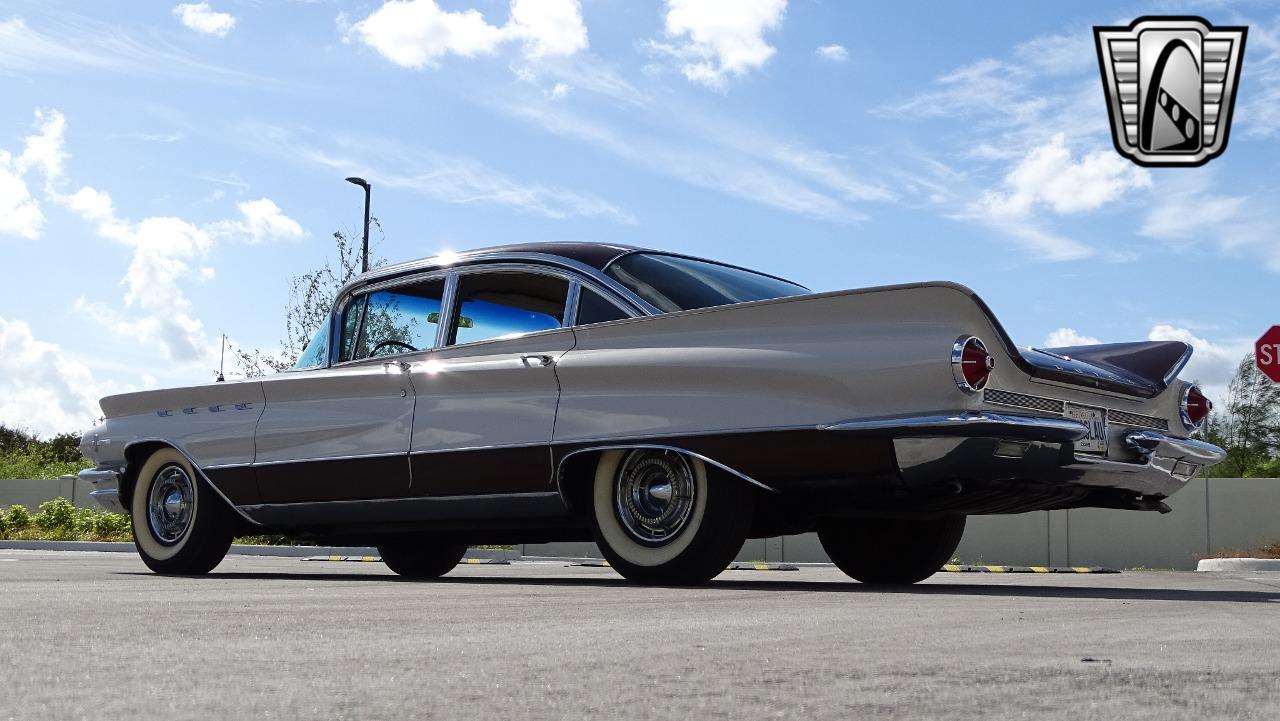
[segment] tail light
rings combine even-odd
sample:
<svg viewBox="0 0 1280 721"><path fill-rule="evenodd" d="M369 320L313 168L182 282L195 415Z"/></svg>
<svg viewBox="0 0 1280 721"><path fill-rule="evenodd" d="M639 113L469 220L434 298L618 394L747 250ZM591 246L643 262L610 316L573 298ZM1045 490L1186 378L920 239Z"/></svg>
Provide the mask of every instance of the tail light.
<svg viewBox="0 0 1280 721"><path fill-rule="evenodd" d="M961 389L968 392L976 392L984 388L995 365L994 357L989 354L983 342L975 336L963 336L957 339L953 347L951 359L954 380Z"/></svg>
<svg viewBox="0 0 1280 721"><path fill-rule="evenodd" d="M1199 428L1212 409L1212 403L1201 391L1196 385L1187 385L1184 391L1181 403L1181 415L1184 425L1193 430Z"/></svg>

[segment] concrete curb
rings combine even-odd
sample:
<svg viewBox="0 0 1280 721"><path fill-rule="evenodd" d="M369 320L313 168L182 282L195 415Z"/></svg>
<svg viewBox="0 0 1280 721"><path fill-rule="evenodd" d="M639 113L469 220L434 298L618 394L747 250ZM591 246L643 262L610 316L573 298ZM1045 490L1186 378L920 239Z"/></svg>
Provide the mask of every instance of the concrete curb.
<svg viewBox="0 0 1280 721"><path fill-rule="evenodd" d="M236 545L230 546L229 555L286 557L304 558L321 556L354 557L377 556L377 549L361 547L303 546ZM78 551L128 553L136 553L134 543L124 542L47 541L0 540L0 550ZM520 558L516 550L469 549L465 557L471 559L515 560Z"/></svg>
<svg viewBox="0 0 1280 721"><path fill-rule="evenodd" d="M1247 571L1245 572L1268 571L1276 572L1280 570L1280 559L1238 558L1223 558L1219 559L1204 559L1199 561L1195 571L1200 572Z"/></svg>

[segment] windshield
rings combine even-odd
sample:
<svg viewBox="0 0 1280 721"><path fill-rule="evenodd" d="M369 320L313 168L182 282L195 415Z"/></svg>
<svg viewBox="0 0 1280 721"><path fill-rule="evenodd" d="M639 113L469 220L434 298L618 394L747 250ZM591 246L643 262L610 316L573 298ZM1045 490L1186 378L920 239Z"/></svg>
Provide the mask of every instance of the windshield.
<svg viewBox="0 0 1280 721"><path fill-rule="evenodd" d="M326 319L317 330L303 352L290 370L300 370L319 367L326 363L328 354L329 327Z"/></svg>
<svg viewBox="0 0 1280 721"><path fill-rule="evenodd" d="M796 284L754 272L710 262L654 253L636 253L624 256L608 266L605 272L661 311L670 312L805 294L811 291Z"/></svg>

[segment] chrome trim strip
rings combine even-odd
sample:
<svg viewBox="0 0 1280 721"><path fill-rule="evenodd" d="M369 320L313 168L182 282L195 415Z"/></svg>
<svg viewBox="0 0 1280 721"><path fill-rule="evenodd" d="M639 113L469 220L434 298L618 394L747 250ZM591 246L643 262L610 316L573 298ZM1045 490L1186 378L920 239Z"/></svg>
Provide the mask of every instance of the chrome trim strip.
<svg viewBox="0 0 1280 721"><path fill-rule="evenodd" d="M89 495L104 508L110 511L118 513L128 513L121 500L119 492L119 482L123 468L118 466L108 466L82 470L77 475L77 479L93 484L95 490L91 491Z"/></svg>
<svg viewBox="0 0 1280 721"><path fill-rule="evenodd" d="M458 277L457 272L450 272L445 277L445 285L442 296L436 335L431 350L438 350L446 345L454 315L454 307L457 299Z"/></svg>
<svg viewBox="0 0 1280 721"><path fill-rule="evenodd" d="M1198 430L1204 423L1207 419L1208 415L1201 419L1201 423L1193 423L1190 418L1188 408L1189 395L1191 390L1197 386L1192 383L1184 383L1183 387L1180 393L1179 410L1180 419L1184 427L1190 431Z"/></svg>
<svg viewBox="0 0 1280 721"><path fill-rule="evenodd" d="M616 450L648 449L670 451L687 455L712 465L764 490L774 493L779 493L776 489L709 457L676 446L640 443L623 443L616 444L593 446L572 451L564 455L560 460L556 469L556 484L562 497L568 502L568 496L564 494L561 484L563 464L570 458L583 453Z"/></svg>
<svg viewBox="0 0 1280 721"><path fill-rule="evenodd" d="M821 430L886 434L897 436L915 436L937 434L951 436L1024 438L1033 440L1074 441L1088 435L1088 428L1081 422L1063 418L1036 417L998 414L986 412L962 412L957 414L881 418L849 421L822 426Z"/></svg>
<svg viewBox="0 0 1280 721"><path fill-rule="evenodd" d="M495 445L467 446L455 448L448 448L417 450L412 450L408 452L409 456L427 455L454 452L471 451L480 451L535 447L548 447L550 444L546 441Z"/></svg>
<svg viewBox="0 0 1280 721"><path fill-rule="evenodd" d="M954 342L951 354L951 366L954 383L963 391L971 394L982 390L986 387L990 377L991 371L994 367L994 358L990 354L984 342L976 336L970 335L962 335ZM963 370L963 360L964 350L971 341L976 342L979 348L987 355L987 374L978 385L971 385L965 376Z"/></svg>
<svg viewBox="0 0 1280 721"><path fill-rule="evenodd" d="M297 463L354 460L380 458L402 456L407 457L408 451L397 451L366 454L356 454L322 457L312 457L292 459L261 461L255 461L250 463L224 464L204 466L208 470L217 470L233 468L270 466Z"/></svg>
<svg viewBox="0 0 1280 721"><path fill-rule="evenodd" d="M460 253L455 256L436 256L372 270L349 281L337 294L337 298L341 298L356 288L373 281L396 278L421 271L458 269L465 265L480 264L497 261L526 261L555 266L575 272L588 278L625 300L645 315L659 315L659 310L636 296L611 277L592 267L565 257L547 253L496 251L476 251Z"/></svg>
<svg viewBox="0 0 1280 721"><path fill-rule="evenodd" d="M234 509L242 518L256 526L261 526L261 524L242 511L208 478L203 469L181 445L165 438L142 438L136 439L125 446L123 450L126 454L131 446L142 443L160 443L177 451L185 458L200 476L224 501L229 507Z"/></svg>
<svg viewBox="0 0 1280 721"><path fill-rule="evenodd" d="M1164 384L1167 388L1172 382L1185 367L1193 355L1194 349L1190 344L1187 344L1187 349L1180 358L1163 377Z"/></svg>

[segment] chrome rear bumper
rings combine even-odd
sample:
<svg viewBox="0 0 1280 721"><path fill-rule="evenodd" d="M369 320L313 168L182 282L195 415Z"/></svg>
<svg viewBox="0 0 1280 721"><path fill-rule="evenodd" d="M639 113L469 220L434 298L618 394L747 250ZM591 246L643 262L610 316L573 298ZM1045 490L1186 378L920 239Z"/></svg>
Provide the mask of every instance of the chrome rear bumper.
<svg viewBox="0 0 1280 721"><path fill-rule="evenodd" d="M79 479L91 483L95 488L89 496L107 510L118 513L128 513L120 497L119 484L121 468L95 468L80 471L77 475Z"/></svg>
<svg viewBox="0 0 1280 721"><path fill-rule="evenodd" d="M827 426L825 430L891 436L900 473L909 486L920 487L945 479L1031 481L1125 490L1141 497L1165 498L1183 487L1201 468L1221 462L1227 454L1221 448L1199 440L1176 438L1154 430L1133 429L1121 432L1107 457L1074 451L1074 442L1088 434L1084 423L1058 417L1017 416L980 412L854 421Z"/></svg>

